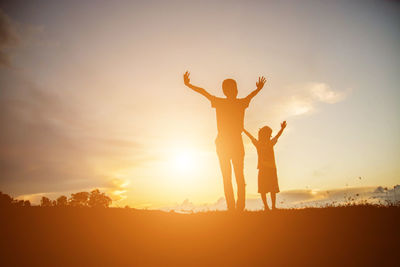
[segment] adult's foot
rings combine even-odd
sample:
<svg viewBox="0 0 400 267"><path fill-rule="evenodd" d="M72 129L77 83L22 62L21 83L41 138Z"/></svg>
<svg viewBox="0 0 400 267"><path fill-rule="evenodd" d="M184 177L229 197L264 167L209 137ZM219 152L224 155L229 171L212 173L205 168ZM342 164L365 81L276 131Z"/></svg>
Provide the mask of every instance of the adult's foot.
<svg viewBox="0 0 400 267"><path fill-rule="evenodd" d="M235 212L238 213L244 212L245 209L243 208L237 208L236 207Z"/></svg>

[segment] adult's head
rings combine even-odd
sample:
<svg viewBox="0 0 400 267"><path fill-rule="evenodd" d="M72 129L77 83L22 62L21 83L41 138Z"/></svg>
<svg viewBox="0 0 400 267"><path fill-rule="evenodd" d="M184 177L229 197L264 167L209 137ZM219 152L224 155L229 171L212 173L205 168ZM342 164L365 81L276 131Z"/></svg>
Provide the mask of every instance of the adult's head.
<svg viewBox="0 0 400 267"><path fill-rule="evenodd" d="M236 81L232 79L225 79L222 84L222 87L224 95L228 98L236 98L238 93Z"/></svg>

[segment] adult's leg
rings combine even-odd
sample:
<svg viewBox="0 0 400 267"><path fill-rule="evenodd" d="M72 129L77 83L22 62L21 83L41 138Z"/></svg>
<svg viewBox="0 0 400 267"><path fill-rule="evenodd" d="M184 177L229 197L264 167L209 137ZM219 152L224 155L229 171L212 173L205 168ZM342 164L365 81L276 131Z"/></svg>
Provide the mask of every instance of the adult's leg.
<svg viewBox="0 0 400 267"><path fill-rule="evenodd" d="M243 155L239 155L233 158L232 161L235 174L235 176L237 184L237 195L238 193L236 208L240 211L244 210L245 206L245 188L244 171L243 173L244 165L244 153Z"/></svg>
<svg viewBox="0 0 400 267"><path fill-rule="evenodd" d="M232 184L231 171L231 163L229 158L223 155L218 155L221 171L223 178L224 191L228 210L234 210L235 208L235 202Z"/></svg>
<svg viewBox="0 0 400 267"><path fill-rule="evenodd" d="M260 193L264 206L265 210L268 210L269 209L266 198L266 193Z"/></svg>
<svg viewBox="0 0 400 267"><path fill-rule="evenodd" d="M269 193L271 194L272 209L276 209L276 193L274 192Z"/></svg>

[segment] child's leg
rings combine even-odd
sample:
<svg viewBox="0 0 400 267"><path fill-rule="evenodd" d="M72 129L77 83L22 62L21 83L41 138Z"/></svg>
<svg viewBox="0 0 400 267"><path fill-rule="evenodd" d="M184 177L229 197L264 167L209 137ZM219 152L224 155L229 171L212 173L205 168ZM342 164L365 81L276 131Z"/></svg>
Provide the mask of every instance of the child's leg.
<svg viewBox="0 0 400 267"><path fill-rule="evenodd" d="M265 209L269 209L266 198L266 193L260 193L262 200L264 204Z"/></svg>
<svg viewBox="0 0 400 267"><path fill-rule="evenodd" d="M276 209L276 193L275 192L271 192L271 199L272 205L272 209Z"/></svg>

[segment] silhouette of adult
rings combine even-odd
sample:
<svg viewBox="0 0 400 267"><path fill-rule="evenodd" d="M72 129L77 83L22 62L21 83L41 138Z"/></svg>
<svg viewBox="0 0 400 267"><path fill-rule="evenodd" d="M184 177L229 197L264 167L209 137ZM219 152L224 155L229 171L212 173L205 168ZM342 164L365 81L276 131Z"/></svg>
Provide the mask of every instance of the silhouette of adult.
<svg viewBox="0 0 400 267"><path fill-rule="evenodd" d="M189 72L186 72L183 77L186 86L204 96L211 102L211 106L216 109L216 113L218 134L215 141L217 153L223 178L224 190L228 210L234 210L235 208L240 211L244 210L245 206L245 181L243 171L244 165L244 157L245 153L242 138L242 133L244 126L244 118L245 110L254 96L262 89L266 81L265 77L260 77L256 85L258 87L245 98L237 98L238 91L236 81L232 79L227 79L222 82L222 89L226 98L215 97L202 88L195 86L190 83ZM234 169L237 186L237 201L235 206L235 201L232 184L232 164Z"/></svg>

